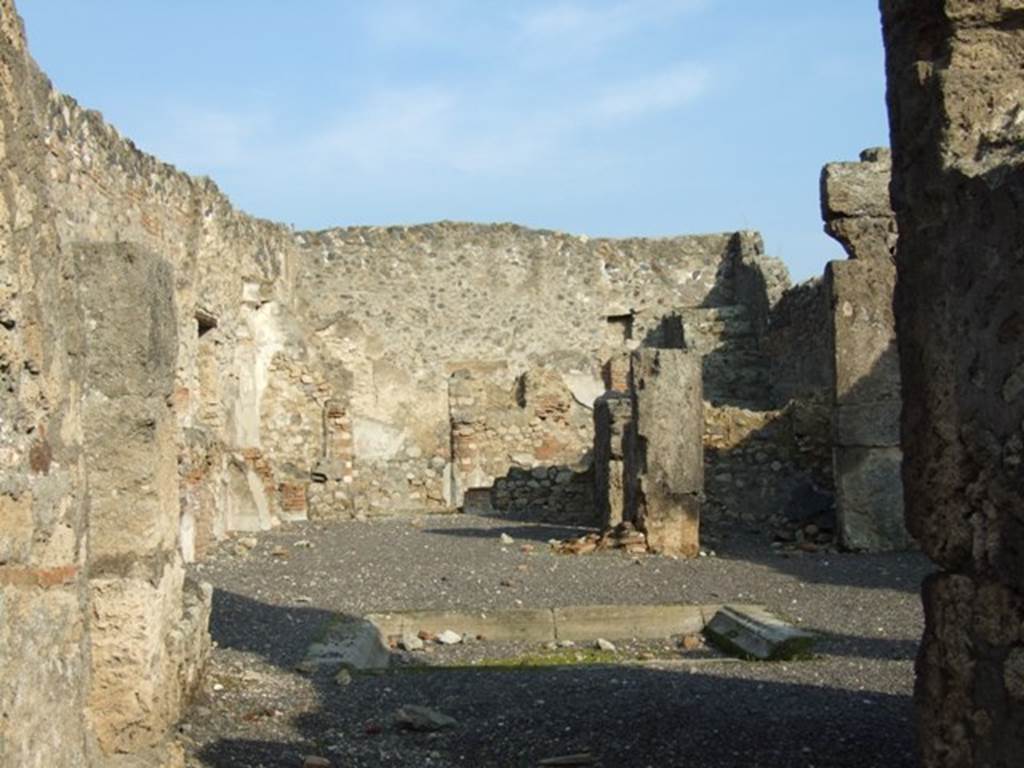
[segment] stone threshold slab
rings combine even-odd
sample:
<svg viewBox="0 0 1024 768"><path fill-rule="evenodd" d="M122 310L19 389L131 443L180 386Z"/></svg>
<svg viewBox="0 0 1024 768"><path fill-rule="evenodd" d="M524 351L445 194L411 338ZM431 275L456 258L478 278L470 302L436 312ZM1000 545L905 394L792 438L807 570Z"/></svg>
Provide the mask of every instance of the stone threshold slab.
<svg viewBox="0 0 1024 768"><path fill-rule="evenodd" d="M722 604L680 604L634 605L560 606L548 609L517 609L469 612L461 611L409 611L369 614L364 618L376 627L382 639L423 631L437 635L448 629L463 635L480 636L490 641L556 642L561 641L585 642L603 638L609 640L657 640L675 635L700 633L722 608ZM732 608L739 610L754 609L765 610L761 606L730 604Z"/></svg>
<svg viewBox="0 0 1024 768"><path fill-rule="evenodd" d="M369 614L360 618L333 622L324 638L310 647L304 663L309 666L334 665L356 670L383 669L390 665L389 639L422 632L438 635L450 631L495 642L525 642L538 644L563 641L592 642L600 638L611 641L664 639L672 636L702 633L725 650L747 658L787 658L791 654L773 652L779 644L789 651L797 643L801 654L808 652L813 635L793 627L770 613L764 606L751 604L663 604L659 605L601 605L483 611L405 611ZM730 622L726 629L720 626L724 619ZM724 636L731 641L727 644L719 641Z"/></svg>

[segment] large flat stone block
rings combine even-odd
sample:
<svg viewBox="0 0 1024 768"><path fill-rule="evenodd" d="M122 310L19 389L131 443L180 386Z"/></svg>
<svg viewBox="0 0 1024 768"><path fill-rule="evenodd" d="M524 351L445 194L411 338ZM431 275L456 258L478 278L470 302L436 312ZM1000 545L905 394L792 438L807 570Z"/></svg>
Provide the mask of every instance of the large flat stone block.
<svg viewBox="0 0 1024 768"><path fill-rule="evenodd" d="M626 458L627 488L627 512L646 535L651 551L695 557L699 551L700 500L704 482L703 448L704 425L701 357L681 350L655 349L639 349L633 355L634 428L630 436Z"/></svg>
<svg viewBox="0 0 1024 768"><path fill-rule="evenodd" d="M837 512L841 538L844 545L854 549L872 551L885 551L905 549L910 545L910 538L906 530L903 513L903 489L901 473L902 453L899 447L881 448L838 446L834 450L834 467L837 497Z"/></svg>
<svg viewBox="0 0 1024 768"><path fill-rule="evenodd" d="M894 267L888 262L850 260L829 262L826 272L826 286L832 306L836 401L841 404L900 399L899 357L896 342L896 332L892 304L896 276Z"/></svg>
<svg viewBox="0 0 1024 768"><path fill-rule="evenodd" d="M182 708L198 682L210 648L207 628L210 610L211 591L208 585L186 584L180 561L175 560L165 565L157 579L109 577L91 579L91 600L92 682L89 701L89 716L100 747L105 753L128 752L158 744L170 725L180 717Z"/></svg>
<svg viewBox="0 0 1024 768"><path fill-rule="evenodd" d="M713 617L703 630L708 639L723 650L741 657L769 661L777 661L809 658L812 652L815 635L792 625L759 606L723 606Z"/></svg>

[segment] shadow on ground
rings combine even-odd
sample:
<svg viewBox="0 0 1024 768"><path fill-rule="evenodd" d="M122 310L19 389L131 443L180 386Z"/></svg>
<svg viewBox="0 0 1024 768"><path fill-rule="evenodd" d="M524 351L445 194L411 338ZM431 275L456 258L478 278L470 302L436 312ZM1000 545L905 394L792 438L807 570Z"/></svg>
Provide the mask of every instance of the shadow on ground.
<svg viewBox="0 0 1024 768"><path fill-rule="evenodd" d="M302 766L302 755L315 754L331 758L334 766L535 766L544 758L589 751L598 766L845 766L894 768L916 765L911 741L911 697L856 689L855 680L845 679L836 659L785 664L673 664L670 668L603 666L478 670L463 668L389 672L379 675L357 674L347 687L337 684L334 669L324 669L307 677L316 695L305 704L283 700L268 704L265 693L252 692L252 701L242 699L241 710L261 705L280 708L287 719L287 734L264 735L241 717L195 752L200 765L215 768ZM211 629L221 649L255 654L278 670L279 680L287 680L322 627L341 614L312 608L272 606L243 596L217 590ZM822 640L831 656L857 656L872 664L913 654L913 643L831 635ZM406 703L432 707L457 719L456 728L435 733L402 732L393 724L393 712Z"/></svg>

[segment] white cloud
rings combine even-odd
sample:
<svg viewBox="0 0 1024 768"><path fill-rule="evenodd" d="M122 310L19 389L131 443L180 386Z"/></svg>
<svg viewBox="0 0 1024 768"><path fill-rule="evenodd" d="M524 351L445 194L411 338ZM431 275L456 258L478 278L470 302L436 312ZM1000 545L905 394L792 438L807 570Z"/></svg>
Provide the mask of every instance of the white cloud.
<svg viewBox="0 0 1024 768"><path fill-rule="evenodd" d="M474 98L448 88L427 87L392 91L376 96L347 114L340 116L308 142L305 153L313 167L327 164L344 166L371 172L410 166L444 168L467 173L505 173L535 162L552 146L557 130L556 122L542 115L521 115L477 103Z"/></svg>
<svg viewBox="0 0 1024 768"><path fill-rule="evenodd" d="M628 34L648 25L665 21L700 9L706 5L706 0L621 0L609 3L583 2L567 0L553 5L547 5L528 12L521 18L521 28L527 39L540 43L557 41L562 44L581 45L597 47L615 38Z"/></svg>
<svg viewBox="0 0 1024 768"><path fill-rule="evenodd" d="M596 117L630 119L651 113L679 108L701 96L707 88L711 76L706 68L689 64L683 64L665 71L650 74L638 79L619 82L608 86L593 104L592 111Z"/></svg>

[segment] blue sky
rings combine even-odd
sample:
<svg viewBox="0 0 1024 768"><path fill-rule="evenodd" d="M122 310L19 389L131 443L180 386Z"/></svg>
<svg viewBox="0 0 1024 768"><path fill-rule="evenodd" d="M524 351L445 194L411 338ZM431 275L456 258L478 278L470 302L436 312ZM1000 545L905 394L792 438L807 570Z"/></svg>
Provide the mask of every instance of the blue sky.
<svg viewBox="0 0 1024 768"><path fill-rule="evenodd" d="M509 0L301 0L19 0L34 56L60 89L100 112L142 148L190 172L210 175L240 208L308 230L338 225L412 223L442 219L513 222L598 236L666 235L750 228L763 231L768 251L784 259L797 280L820 273L825 262L844 253L821 232L817 177L824 162L855 158L861 148L887 143L882 46L875 0Z"/></svg>

